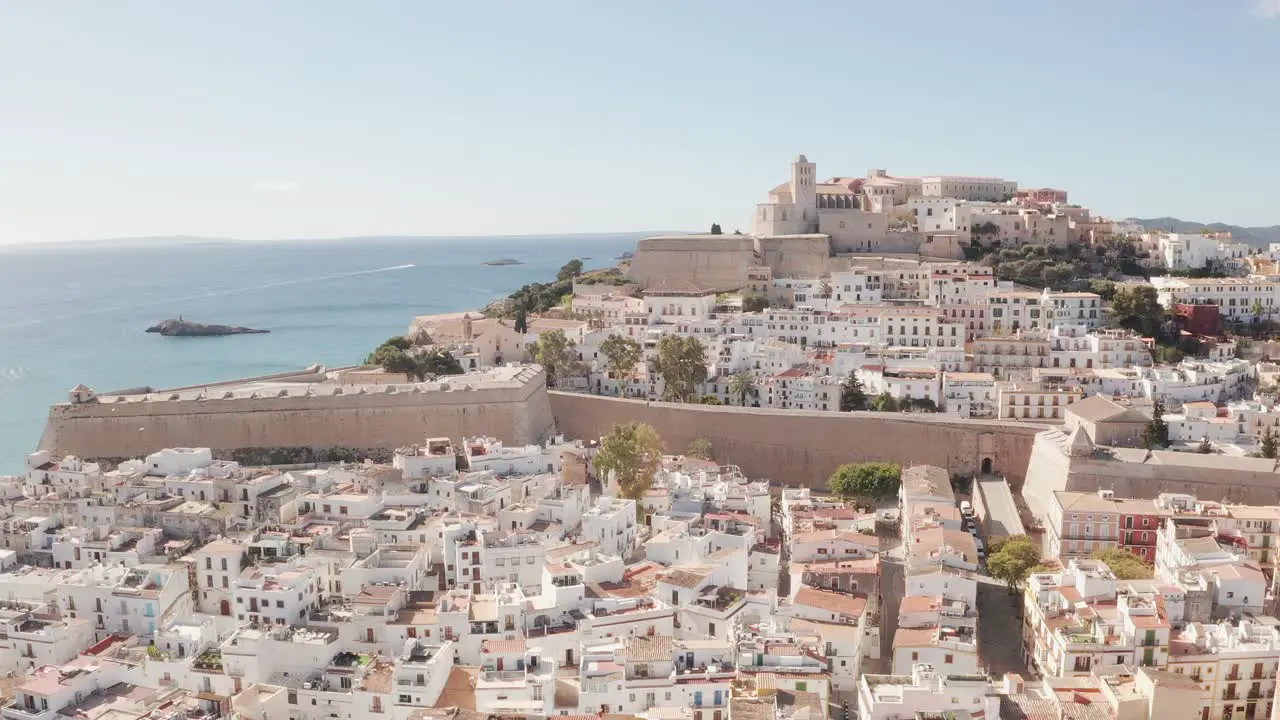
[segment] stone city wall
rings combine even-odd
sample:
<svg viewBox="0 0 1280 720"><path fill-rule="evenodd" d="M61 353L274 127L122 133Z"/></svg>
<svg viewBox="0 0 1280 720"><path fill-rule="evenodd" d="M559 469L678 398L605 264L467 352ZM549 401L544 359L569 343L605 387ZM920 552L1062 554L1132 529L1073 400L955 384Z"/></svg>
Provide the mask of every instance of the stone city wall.
<svg viewBox="0 0 1280 720"><path fill-rule="evenodd" d="M1052 501L1052 493L1059 491L1092 492L1110 489L1116 498L1153 499L1164 493L1186 493L1203 500L1256 505L1280 505L1280 476L1274 464L1261 467L1254 461L1234 468L1226 458L1214 467L1128 461L1115 457L1105 447L1088 456L1070 456L1063 450L1061 434L1045 433L1036 438L1022 491L1023 497L1034 514L1046 515Z"/></svg>
<svg viewBox="0 0 1280 720"><path fill-rule="evenodd" d="M638 243L627 272L629 278L641 289L667 284L677 287L683 282L702 289L724 291L737 289L745 284L748 267L757 264L754 243L749 236L724 235L719 236L661 237L641 239Z"/></svg>
<svg viewBox="0 0 1280 720"><path fill-rule="evenodd" d="M665 441L669 452L682 452L693 439L701 437L711 441L716 461L738 465L748 477L765 478L790 485L824 486L831 473L844 462L887 461L902 464L931 464L946 468L954 474L974 476L982 471L984 459L990 459L992 471L1007 476L1017 487L1026 469L1033 439L1040 426L996 421L961 420L937 416L864 412L844 413L777 410L691 404L660 403L551 391L551 405L559 431L572 438L595 439L605 435L613 425L637 420L654 426Z"/></svg>
<svg viewBox="0 0 1280 720"><path fill-rule="evenodd" d="M209 447L217 451L251 448L337 448L390 449L423 441L428 436L448 436L456 441L465 435L489 435L511 444L538 443L552 436L555 428L541 372L534 380L522 386L412 393L372 393L321 397L275 397L231 399L171 400L61 404L52 406L40 447L51 450L57 458L69 453L86 458L140 457L166 447Z"/></svg>
<svg viewBox="0 0 1280 720"><path fill-rule="evenodd" d="M1112 490L1118 498L1152 499L1163 493L1180 493L1191 494L1202 500L1254 505L1280 505L1280 475L1273 471L1254 471L1224 467L1210 469L1199 467L1174 466L1116 461L1103 456L1071 459L1064 489L1072 491L1092 492L1102 489Z"/></svg>

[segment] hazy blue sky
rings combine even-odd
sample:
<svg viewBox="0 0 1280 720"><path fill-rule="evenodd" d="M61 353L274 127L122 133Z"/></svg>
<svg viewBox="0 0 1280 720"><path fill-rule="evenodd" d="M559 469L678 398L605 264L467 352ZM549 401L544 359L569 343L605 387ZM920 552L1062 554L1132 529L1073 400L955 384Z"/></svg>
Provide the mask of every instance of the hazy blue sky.
<svg viewBox="0 0 1280 720"><path fill-rule="evenodd" d="M898 174L956 173L1004 176L1024 184L1066 187L1075 201L1116 216L1166 215L1249 224L1280 224L1275 194L1280 149L1280 0L1075 0L1056 2L999 0L789 3L730 0L423 2L298 0L193 2L17 0L0 4L0 243L153 234L188 234L256 238L392 233L435 234L540 233L748 226L753 204L786 176L787 164L800 151L818 163L819 175L859 175L876 166Z"/></svg>

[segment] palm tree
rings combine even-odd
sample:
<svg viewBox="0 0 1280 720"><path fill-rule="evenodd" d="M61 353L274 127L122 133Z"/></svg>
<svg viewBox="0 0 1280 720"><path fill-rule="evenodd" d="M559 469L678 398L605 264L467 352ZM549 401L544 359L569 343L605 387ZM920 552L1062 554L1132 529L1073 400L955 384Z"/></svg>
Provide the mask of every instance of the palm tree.
<svg viewBox="0 0 1280 720"><path fill-rule="evenodd" d="M729 391L732 396L737 396L739 400L740 405L745 406L748 395L753 395L756 391L757 385L755 376L752 373L744 371L736 374L730 378L729 385Z"/></svg>

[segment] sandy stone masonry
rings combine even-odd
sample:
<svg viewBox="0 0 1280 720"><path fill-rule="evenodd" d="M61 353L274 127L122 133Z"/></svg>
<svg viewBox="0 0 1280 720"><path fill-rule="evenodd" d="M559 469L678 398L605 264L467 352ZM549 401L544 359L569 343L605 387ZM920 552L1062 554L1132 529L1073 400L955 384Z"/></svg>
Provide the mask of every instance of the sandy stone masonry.
<svg viewBox="0 0 1280 720"><path fill-rule="evenodd" d="M247 448L393 448L421 441L423 437L486 434L512 444L538 443L553 435L554 425L545 388L545 373L535 365L499 368L423 383L376 382L354 369L311 368L307 371L165 390L145 388L98 395L80 385L72 391L70 401L52 406L40 446L59 456L70 453L82 457L139 457L166 447L200 446L220 450Z"/></svg>
<svg viewBox="0 0 1280 720"><path fill-rule="evenodd" d="M569 437L588 439L600 438L613 424L638 420L655 426L671 452L680 452L696 437L711 441L717 461L738 465L748 477L757 477L788 485L824 486L830 474L844 462L885 461L908 465L936 465L961 475L976 475L986 470L1005 475L1017 486L1024 477L1036 433L1045 429L1044 425L993 420L969 420L936 415L863 412L842 413L650 402L553 391L549 393L558 431Z"/></svg>
<svg viewBox="0 0 1280 720"><path fill-rule="evenodd" d="M72 391L71 402L53 405L40 447L56 454L93 458L139 457L166 447L211 447L215 452L251 448L326 448L392 449L431 437L487 434L512 444L540 443L557 431L573 438L594 439L603 436L614 424L637 420L654 425L672 452L681 452L695 437L711 440L718 460L739 465L748 476L769 478L783 484L821 486L841 463L872 460L942 466L959 475L975 475L988 471L1008 476L1017 485L1025 475L1035 435L1044 425L963 419L917 414L812 412L652 402L546 391L544 371L535 366L497 368L430 383L397 383L368 375L367 369L323 369L166 390L139 389L99 395L81 385Z"/></svg>

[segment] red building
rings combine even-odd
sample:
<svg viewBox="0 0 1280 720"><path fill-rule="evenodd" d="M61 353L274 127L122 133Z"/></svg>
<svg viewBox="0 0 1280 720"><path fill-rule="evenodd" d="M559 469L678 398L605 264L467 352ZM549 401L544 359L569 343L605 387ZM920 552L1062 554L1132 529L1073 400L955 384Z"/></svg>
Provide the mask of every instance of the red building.
<svg viewBox="0 0 1280 720"><path fill-rule="evenodd" d="M1149 563L1154 563L1156 554L1157 534L1163 519L1152 500L1124 500L1119 502L1119 530L1118 545L1120 549L1128 551L1142 558Z"/></svg>
<svg viewBox="0 0 1280 720"><path fill-rule="evenodd" d="M1179 330L1200 336L1215 337L1219 335L1220 319L1220 313L1219 306L1211 304L1200 304L1174 303L1173 314Z"/></svg>

